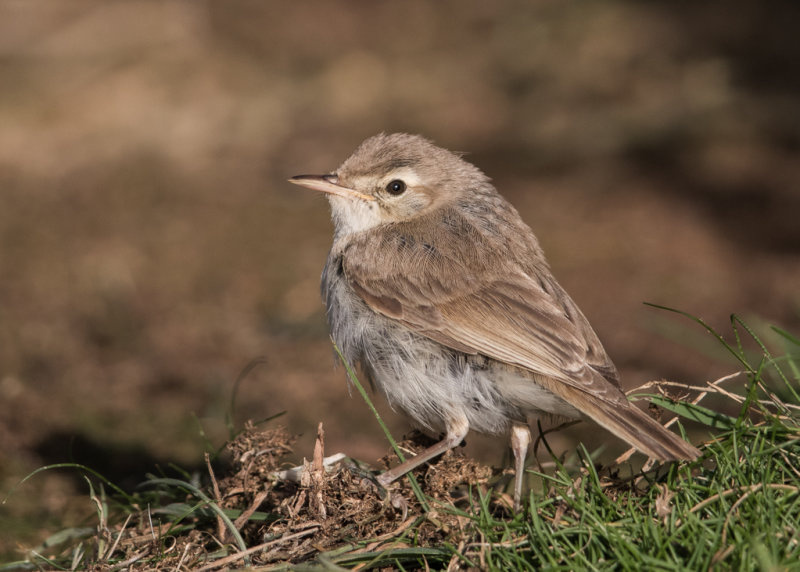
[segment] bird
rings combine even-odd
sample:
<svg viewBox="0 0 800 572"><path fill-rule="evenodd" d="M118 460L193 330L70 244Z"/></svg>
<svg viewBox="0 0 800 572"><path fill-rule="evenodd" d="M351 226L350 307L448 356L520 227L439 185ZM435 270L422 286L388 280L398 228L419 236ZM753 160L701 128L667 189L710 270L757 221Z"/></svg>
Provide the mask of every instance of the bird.
<svg viewBox="0 0 800 572"><path fill-rule="evenodd" d="M525 460L531 439L528 418L544 415L570 419L590 419L648 456L662 461L695 460L701 451L668 430L630 402L621 389L618 372L584 314L555 279L536 236L509 201L497 191L488 177L460 154L449 151L419 135L404 133L380 134L368 138L334 171L326 174L293 176L289 182L327 194L334 228L332 245L322 275L321 288L332 338L347 363L357 364L394 410L404 413L420 430L444 436L432 446L378 476L378 482L385 487L414 468L459 445L471 430L486 434L509 436L515 464L514 509L520 511Z"/></svg>

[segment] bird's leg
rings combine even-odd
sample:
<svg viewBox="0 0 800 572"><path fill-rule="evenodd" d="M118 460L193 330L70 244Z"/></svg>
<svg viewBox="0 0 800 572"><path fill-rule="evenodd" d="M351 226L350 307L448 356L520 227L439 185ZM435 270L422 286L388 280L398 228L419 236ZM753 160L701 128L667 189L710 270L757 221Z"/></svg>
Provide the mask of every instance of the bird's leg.
<svg viewBox="0 0 800 572"><path fill-rule="evenodd" d="M469 424L466 418L462 416L456 419L450 419L446 425L446 435L441 441L435 444L390 470L383 473L377 479L380 485L384 487L413 469L435 457L459 445L466 436L469 430Z"/></svg>
<svg viewBox="0 0 800 572"><path fill-rule="evenodd" d="M521 508L521 497L524 474L525 460L528 446L531 440L531 436L528 424L514 423L511 429L511 446L515 461L514 509L515 512L519 512Z"/></svg>

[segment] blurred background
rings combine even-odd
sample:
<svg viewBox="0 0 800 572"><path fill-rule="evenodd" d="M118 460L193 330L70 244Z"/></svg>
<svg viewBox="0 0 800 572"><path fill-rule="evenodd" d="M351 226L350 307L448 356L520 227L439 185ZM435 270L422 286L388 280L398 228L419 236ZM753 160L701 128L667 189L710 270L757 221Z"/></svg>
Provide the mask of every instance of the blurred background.
<svg viewBox="0 0 800 572"><path fill-rule="evenodd" d="M93 467L120 484L137 483L157 465L199 466L206 443L222 445L236 380L253 360L265 360L244 376L235 397L234 426L286 412L279 421L300 435L296 458L309 457L317 422L326 424L328 454L340 451L372 463L389 449L361 399L349 394L342 367L336 371L317 285L332 233L325 198L286 183L289 175L332 171L364 138L381 131L419 132L482 167L538 234L556 275L597 329L629 388L661 377L699 385L737 369L710 337L689 321L643 305L644 300L689 311L730 334L729 313L739 313L755 326L775 323L797 333L800 326L800 45L797 41L798 2L594 2L341 2L6 0L0 4L0 491L3 497L22 476L44 464L75 460ZM91 512L84 484L75 473L48 472L23 485L0 510L0 534L6 551L58 529L59 523ZM501 463L500 442L469 437L469 447L488 462ZM592 429L588 442L620 452L623 446ZM399 435L409 426L381 405ZM575 445L564 435L552 437L560 447Z"/></svg>

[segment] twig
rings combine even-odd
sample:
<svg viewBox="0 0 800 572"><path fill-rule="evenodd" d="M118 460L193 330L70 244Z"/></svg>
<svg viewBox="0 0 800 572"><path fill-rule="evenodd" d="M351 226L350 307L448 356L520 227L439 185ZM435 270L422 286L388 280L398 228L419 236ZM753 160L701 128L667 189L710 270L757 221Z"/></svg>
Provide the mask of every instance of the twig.
<svg viewBox="0 0 800 572"><path fill-rule="evenodd" d="M218 505L222 505L222 496L212 467L210 461L210 455L206 452L204 456L212 484L215 499ZM224 542L227 537L227 531L224 523L221 517L217 516L218 536Z"/></svg>
<svg viewBox="0 0 800 572"><path fill-rule="evenodd" d="M370 552L385 541L397 537L419 521L423 520L423 517L415 516L409 518L392 531L383 534L374 538L372 542L363 548L354 550L352 553Z"/></svg>
<svg viewBox="0 0 800 572"><path fill-rule="evenodd" d="M275 545L306 536L311 535L321 527L317 526L303 531L264 543L213 562L196 570L195 572L205 572L220 567L229 565L250 555L267 549Z"/></svg>
<svg viewBox="0 0 800 572"><path fill-rule="evenodd" d="M258 493L249 507L241 513L241 515L233 522L236 529L241 531L241 529L247 521L260 506L269 494L269 492L265 490Z"/></svg>
<svg viewBox="0 0 800 572"><path fill-rule="evenodd" d="M109 570L112 571L123 569L136 562L145 556L149 552L149 548L141 551L135 554L129 558L124 561L119 562L112 566Z"/></svg>
<svg viewBox="0 0 800 572"><path fill-rule="evenodd" d="M701 509L718 500L726 497L732 494L744 490L738 487L728 489L705 499L691 508L689 512L691 514L696 512ZM771 489L788 491L793 492L798 492L798 487L779 483L757 483L743 489L746 491L744 497L764 487ZM681 519L677 519L675 525L676 529L681 523ZM734 506L740 504L738 500ZM726 526L729 521L726 518Z"/></svg>
<svg viewBox="0 0 800 572"><path fill-rule="evenodd" d="M316 501L316 507L312 508L312 513L316 514L319 518L324 520L327 516L327 510L325 505L323 492L324 486L325 469L324 464L324 431L322 421L318 425L317 434L314 449L312 465L310 477L314 500ZM311 496L309 500L311 504Z"/></svg>
<svg viewBox="0 0 800 572"><path fill-rule="evenodd" d="M187 556L189 551L194 545L191 541L185 545L184 550L178 562L175 567L175 572L178 572L181 568Z"/></svg>
<svg viewBox="0 0 800 572"><path fill-rule="evenodd" d="M118 533L116 538L113 544L109 550L105 552L104 558L107 559L111 557L116 550L120 540L125 532L126 529L133 515L131 512L127 517Z"/></svg>

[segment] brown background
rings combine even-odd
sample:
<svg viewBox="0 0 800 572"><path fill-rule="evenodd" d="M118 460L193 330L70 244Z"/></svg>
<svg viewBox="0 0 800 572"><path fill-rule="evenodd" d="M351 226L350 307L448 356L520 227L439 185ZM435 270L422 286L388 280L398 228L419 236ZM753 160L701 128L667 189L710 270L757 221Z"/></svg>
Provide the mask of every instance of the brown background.
<svg viewBox="0 0 800 572"><path fill-rule="evenodd" d="M461 152L490 175L540 237L556 274L596 327L629 386L664 377L698 384L735 370L735 366L698 326L642 305L647 300L687 310L729 334L728 315L737 311L761 331L766 323L800 327L800 161L800 43L796 42L797 2L633 3L473 2L127 2L18 0L0 5L0 495L38 465L78 459L121 483L135 483L158 464L197 465L204 447L199 425L216 447L225 440L225 415L237 376L253 358L267 359L242 381L235 408L235 424L287 411L281 422L302 435L297 456L310 456L311 437L319 420L327 427L328 447L373 462L387 447L359 397L349 398L342 369L335 371L317 284L332 232L324 199L284 182L292 174L333 170L365 137L380 131L414 131ZM20 488L0 510L2 549L13 549L11 538L33 539L91 512L82 481L48 472ZM499 463L499 442L470 438L475 453ZM388 413L393 428L402 433L405 423ZM493 443L494 453L484 454L476 443ZM593 430L595 445L608 437Z"/></svg>

